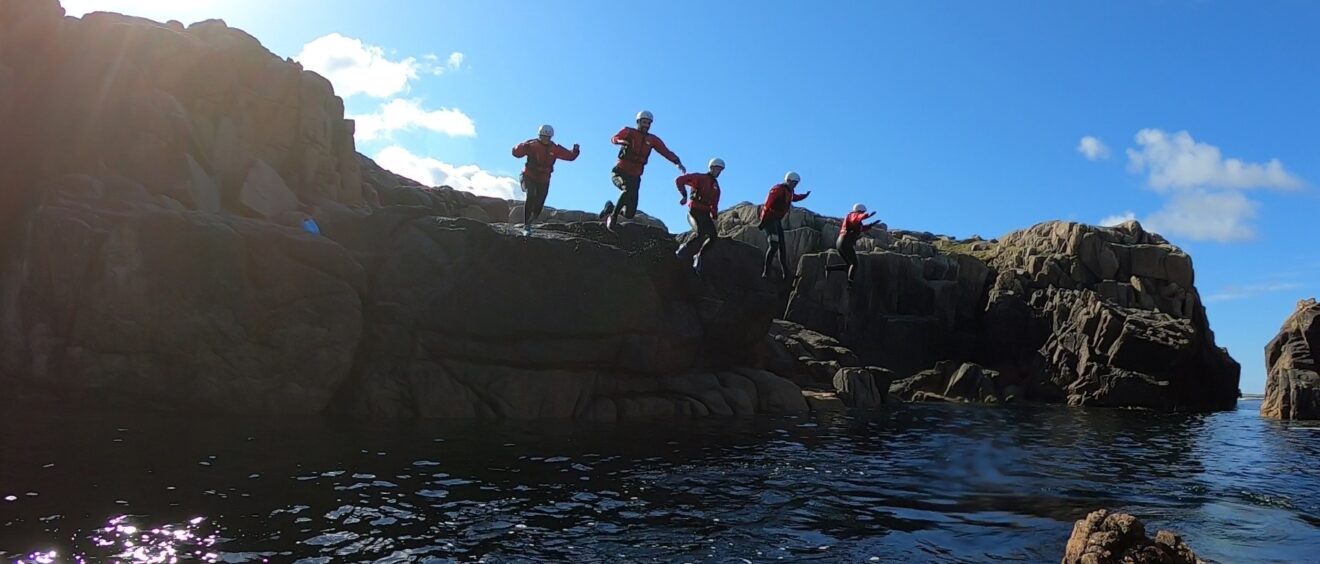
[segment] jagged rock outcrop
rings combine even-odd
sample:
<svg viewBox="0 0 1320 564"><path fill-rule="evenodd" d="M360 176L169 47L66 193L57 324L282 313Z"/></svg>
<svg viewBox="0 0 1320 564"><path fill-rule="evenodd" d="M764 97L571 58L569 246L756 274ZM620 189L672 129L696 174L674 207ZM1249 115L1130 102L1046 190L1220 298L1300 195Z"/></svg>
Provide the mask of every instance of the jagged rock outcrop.
<svg viewBox="0 0 1320 564"><path fill-rule="evenodd" d="M1277 335L1265 348L1267 375L1265 397L1261 407L1261 416L1280 419L1320 419L1320 367L1316 359L1316 351L1320 344L1320 324L1316 324L1316 318L1320 313L1320 306L1314 298L1298 301L1296 310L1284 323Z"/></svg>
<svg viewBox="0 0 1320 564"><path fill-rule="evenodd" d="M1144 525L1134 516L1122 513L1112 513L1101 509L1076 522L1071 536L1066 546L1062 564L1205 564L1178 535L1166 530L1159 530L1153 539L1147 537Z"/></svg>
<svg viewBox="0 0 1320 564"><path fill-rule="evenodd" d="M1005 236L985 256L997 274L989 291L981 331L987 338L980 343L978 361L1026 388L1029 398L1080 405L1140 407L1164 410L1229 410L1236 404L1240 366L1216 343L1194 282L1191 259L1179 249L1132 221L1109 229L1067 222L1049 222Z"/></svg>
<svg viewBox="0 0 1320 564"><path fill-rule="evenodd" d="M1132 222L1109 229L1067 222L1047 222L994 241L975 239L963 241L912 232L892 232L888 246L860 252L858 280L850 291L843 275L826 273L825 265L841 261L833 251L803 255L798 267L799 276L784 315L787 319L833 337L858 354L863 362L887 368L904 378L933 367L939 361L975 362L1000 374L999 386L1023 391L1015 398L1080 405L1140 407L1164 410L1225 410L1235 405L1240 367L1215 343L1194 280L1191 260L1184 252Z"/></svg>
<svg viewBox="0 0 1320 564"><path fill-rule="evenodd" d="M934 368L922 371L910 377L895 381L888 387L888 392L905 401L940 401L996 404L1014 401L1022 393L1021 389L1002 383L999 373L972 363L959 364L951 361L941 361Z"/></svg>
<svg viewBox="0 0 1320 564"><path fill-rule="evenodd" d="M841 407L872 408L889 403L888 384L895 378L892 372L876 366L864 366L856 355L833 339L797 324L775 319L764 344L760 363L767 370L791 381L803 388L812 402L813 410L835 410ZM832 400L837 400L837 408Z"/></svg>

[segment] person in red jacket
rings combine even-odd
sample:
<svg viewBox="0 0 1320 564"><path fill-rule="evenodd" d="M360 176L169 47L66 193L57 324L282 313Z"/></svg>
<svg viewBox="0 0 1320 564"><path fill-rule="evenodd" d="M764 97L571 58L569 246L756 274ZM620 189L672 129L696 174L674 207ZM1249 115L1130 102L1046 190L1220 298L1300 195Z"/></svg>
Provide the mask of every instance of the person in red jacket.
<svg viewBox="0 0 1320 564"><path fill-rule="evenodd" d="M531 236L532 224L541 213L548 193L550 181L556 159L574 161L580 154L579 144L574 144L571 151L553 142L554 128L549 125L542 125L539 129L537 138L520 143L512 149L512 155L517 158L527 158L521 177L521 188L527 195L524 207L524 235Z"/></svg>
<svg viewBox="0 0 1320 564"><path fill-rule="evenodd" d="M869 224L863 222L876 214L873 212L867 213L866 207L859 203L854 205L852 211L845 217L840 229L835 248L846 263L842 265L826 265L827 276L830 271L847 271L848 283L850 289L855 279L856 268L858 261L854 247L863 232L868 231L881 221L878 220Z"/></svg>
<svg viewBox="0 0 1320 564"><path fill-rule="evenodd" d="M621 146L616 166L612 169L614 185L622 192L616 205L613 201L607 201L599 217L606 220L606 228L612 230L621 212L625 219L631 219L636 215L641 177L653 149L677 166L683 175L687 172L679 157L667 147L661 139L649 132L653 119L651 112L643 110L636 115L637 128L625 127L612 138L613 144Z"/></svg>
<svg viewBox="0 0 1320 564"><path fill-rule="evenodd" d="M699 256L706 247L717 238L718 232L715 224L721 192L718 179L725 167L724 160L715 157L709 163L709 172L685 174L676 178L676 185L682 197L680 205L689 205L689 223L696 234L678 249L677 256L686 263L692 263L694 257ZM688 188L691 188L691 198L689 199Z"/></svg>
<svg viewBox="0 0 1320 564"><path fill-rule="evenodd" d="M773 185L761 210L759 228L766 234L769 245L765 255L762 277L768 278L771 264L777 252L780 260L780 269L785 280L791 275L787 262L787 253L782 223L788 214L793 202L801 201L810 195L810 191L799 195L795 193L795 188L800 182L800 174L791 171L785 174L784 183Z"/></svg>

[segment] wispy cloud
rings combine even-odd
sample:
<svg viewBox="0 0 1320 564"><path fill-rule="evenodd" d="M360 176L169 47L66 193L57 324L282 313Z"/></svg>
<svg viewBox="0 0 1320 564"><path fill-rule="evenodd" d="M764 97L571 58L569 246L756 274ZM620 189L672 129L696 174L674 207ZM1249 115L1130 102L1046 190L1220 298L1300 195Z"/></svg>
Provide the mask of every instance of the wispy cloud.
<svg viewBox="0 0 1320 564"><path fill-rule="evenodd" d="M1304 284L1293 282L1275 282L1240 286L1231 285L1216 293L1209 295L1204 299L1208 302L1222 302L1249 298L1265 294L1281 292L1303 288Z"/></svg>
<svg viewBox="0 0 1320 564"><path fill-rule="evenodd" d="M429 54L423 56L423 62L424 70L438 76L443 74L448 71L456 71L462 68L465 56L462 52L453 52L442 62L440 56L433 53Z"/></svg>
<svg viewBox="0 0 1320 564"><path fill-rule="evenodd" d="M447 186L481 195L513 200L518 194L519 181L515 178L491 173L475 165L455 165L432 158L416 155L403 147L395 145L386 148L379 152L374 159L382 167L428 186Z"/></svg>
<svg viewBox="0 0 1320 564"><path fill-rule="evenodd" d="M1108 159L1111 153L1109 148L1099 139L1093 136L1088 135L1081 138L1077 148L1077 151L1084 155L1088 160L1093 161Z"/></svg>
<svg viewBox="0 0 1320 564"><path fill-rule="evenodd" d="M356 121L355 138L359 141L369 141L387 137L394 131L426 130L454 137L476 137L476 123L461 110L452 108L441 108L437 110L425 110L418 100L393 99L381 106L376 113L348 116Z"/></svg>

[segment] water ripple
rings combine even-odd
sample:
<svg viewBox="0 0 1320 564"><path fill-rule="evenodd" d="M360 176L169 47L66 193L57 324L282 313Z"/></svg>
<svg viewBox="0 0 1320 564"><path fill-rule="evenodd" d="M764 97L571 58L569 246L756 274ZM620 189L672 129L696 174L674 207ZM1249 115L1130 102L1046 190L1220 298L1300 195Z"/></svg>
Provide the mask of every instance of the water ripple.
<svg viewBox="0 0 1320 564"><path fill-rule="evenodd" d="M1025 407L1017 409L913 405L870 414L715 420L602 426L573 424L349 423L320 420L245 421L84 416L54 424L45 413L2 416L0 466L7 470L0 516L0 557L8 561L294 561L457 562L480 561L838 561L1033 562L1057 560L1073 521L1098 506L1132 511L1154 528L1178 530L1200 554L1221 561L1298 562L1320 550L1320 476L1313 470L1320 439L1314 427L1261 420L1249 401L1239 411L1206 415L1170 415L1128 411Z"/></svg>

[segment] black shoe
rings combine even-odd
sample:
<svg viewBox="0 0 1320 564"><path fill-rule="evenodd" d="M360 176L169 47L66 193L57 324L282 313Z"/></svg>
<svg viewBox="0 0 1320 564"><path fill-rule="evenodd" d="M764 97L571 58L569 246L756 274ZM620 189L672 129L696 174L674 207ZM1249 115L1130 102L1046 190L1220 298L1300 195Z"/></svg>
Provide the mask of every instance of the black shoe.
<svg viewBox="0 0 1320 564"><path fill-rule="evenodd" d="M609 231L613 231L616 223L614 214L609 214L606 218L604 224L605 228Z"/></svg>
<svg viewBox="0 0 1320 564"><path fill-rule="evenodd" d="M599 219L604 219L612 214L614 210L614 205L613 201L607 201L603 209L598 216Z"/></svg>

